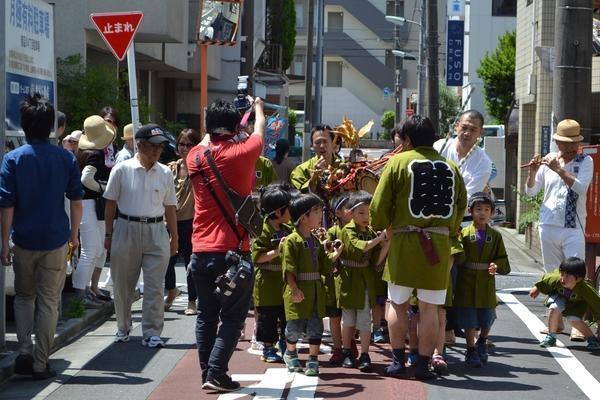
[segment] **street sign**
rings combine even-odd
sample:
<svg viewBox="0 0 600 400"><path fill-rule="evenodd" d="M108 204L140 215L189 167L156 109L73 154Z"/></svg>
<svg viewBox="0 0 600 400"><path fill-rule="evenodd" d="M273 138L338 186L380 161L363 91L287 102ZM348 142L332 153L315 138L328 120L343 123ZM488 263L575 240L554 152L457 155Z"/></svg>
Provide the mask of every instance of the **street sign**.
<svg viewBox="0 0 600 400"><path fill-rule="evenodd" d="M542 126L541 129L541 150L540 155L543 157L549 153L550 153L551 145L551 131L550 126Z"/></svg>
<svg viewBox="0 0 600 400"><path fill-rule="evenodd" d="M464 17L465 11L465 1L463 0L448 0L447 3L447 15L450 16L459 16Z"/></svg>
<svg viewBox="0 0 600 400"><path fill-rule="evenodd" d="M447 48L446 81L446 86L458 86L462 87L463 83L463 74L464 64L463 60L464 50L464 21L460 20L449 20L447 28Z"/></svg>
<svg viewBox="0 0 600 400"><path fill-rule="evenodd" d="M107 45L119 61L123 60L139 26L143 18L143 13L139 11L132 11L128 12L104 13L94 13L89 16L91 20Z"/></svg>

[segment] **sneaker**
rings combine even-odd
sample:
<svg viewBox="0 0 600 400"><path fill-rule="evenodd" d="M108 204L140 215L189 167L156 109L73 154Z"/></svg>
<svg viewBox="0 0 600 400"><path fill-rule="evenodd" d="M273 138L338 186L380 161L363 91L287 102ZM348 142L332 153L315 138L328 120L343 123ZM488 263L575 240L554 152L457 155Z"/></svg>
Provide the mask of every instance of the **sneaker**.
<svg viewBox="0 0 600 400"><path fill-rule="evenodd" d="M96 296L91 293L91 291L87 291L83 297L78 297L81 299L83 306L87 309L97 309L102 308L105 303L97 298Z"/></svg>
<svg viewBox="0 0 600 400"><path fill-rule="evenodd" d="M370 356L366 353L362 353L359 358L358 361L358 369L362 372L363 372L367 373L372 372L371 361Z"/></svg>
<svg viewBox="0 0 600 400"><path fill-rule="evenodd" d="M302 372L303 370L300 362L298 358L297 354L289 355L286 350L286 352L283 358L289 372Z"/></svg>
<svg viewBox="0 0 600 400"><path fill-rule="evenodd" d="M405 356L404 349L400 349L396 350L393 350L393 360L391 364L385 368L385 375L390 376L400 376L406 374L405 360Z"/></svg>
<svg viewBox="0 0 600 400"><path fill-rule="evenodd" d="M415 377L417 380L426 381L438 378L436 374L430 370L431 358L423 356L419 356L419 358L416 366Z"/></svg>
<svg viewBox="0 0 600 400"><path fill-rule="evenodd" d="M477 368L481 368L483 365L478 353L476 350L467 350L467 353L465 357L465 362L468 367Z"/></svg>
<svg viewBox="0 0 600 400"><path fill-rule="evenodd" d="M144 346L146 346L150 348L163 347L164 347L164 343L162 339L158 336L150 336L150 337L143 339L142 344Z"/></svg>
<svg viewBox="0 0 600 400"><path fill-rule="evenodd" d="M334 348L331 356L329 360L329 365L332 366L341 366L343 361L343 353L341 348Z"/></svg>
<svg viewBox="0 0 600 400"><path fill-rule="evenodd" d="M32 354L22 353L17 356L15 360L14 369L14 374L27 375L32 375L33 371L33 366L34 360Z"/></svg>
<svg viewBox="0 0 600 400"><path fill-rule="evenodd" d="M120 330L116 333L114 340L112 341L115 343L121 343L128 342L130 339L129 335L129 331L125 332Z"/></svg>
<svg viewBox="0 0 600 400"><path fill-rule="evenodd" d="M43 380L51 378L56 377L57 374L55 370L54 370L50 367L49 363L46 363L46 368L42 371L38 372L34 371L32 373L32 379L37 380Z"/></svg>
<svg viewBox="0 0 600 400"><path fill-rule="evenodd" d="M599 350L600 348L600 343L596 337L594 336L592 336L587 339L587 341L588 343L586 347L588 350Z"/></svg>
<svg viewBox="0 0 600 400"><path fill-rule="evenodd" d="M385 343L385 337L382 329L380 327L373 332L373 342L377 344L381 343Z"/></svg>
<svg viewBox="0 0 600 400"><path fill-rule="evenodd" d="M485 341L481 343L477 340L476 346L477 352L482 363L485 364L487 363L489 358L488 347L487 342Z"/></svg>
<svg viewBox="0 0 600 400"><path fill-rule="evenodd" d="M314 360L310 359L306 362L306 367L304 372L306 376L310 376L314 377L319 375L319 371L318 360Z"/></svg>
<svg viewBox="0 0 600 400"><path fill-rule="evenodd" d="M265 348L261 357L261 360L268 363L277 363L282 362L282 358L278 355L276 350L275 347L271 346Z"/></svg>
<svg viewBox="0 0 600 400"><path fill-rule="evenodd" d="M448 373L448 364L440 354L434 354L431 361L431 367L435 373L439 374L440 375L447 375Z"/></svg>
<svg viewBox="0 0 600 400"><path fill-rule="evenodd" d="M551 336L548 334L543 340L540 344L540 346L546 348L555 346L557 341L555 337Z"/></svg>
<svg viewBox="0 0 600 400"><path fill-rule="evenodd" d="M218 378L210 376L202 386L202 389L208 390L206 389L214 390L220 392L230 392L239 390L240 386L239 382L233 381L228 375L224 375Z"/></svg>
<svg viewBox="0 0 600 400"><path fill-rule="evenodd" d="M342 356L343 357L342 366L342 367L347 368L354 368L355 366L355 361L356 359L352 353L352 351L344 348Z"/></svg>
<svg viewBox="0 0 600 400"><path fill-rule="evenodd" d="M408 362L407 360L408 366L416 366L418 358L418 353L414 353L410 352L408 356Z"/></svg>
<svg viewBox="0 0 600 400"><path fill-rule="evenodd" d="M251 349L255 351L263 351L264 349L264 343L262 342L257 341L254 339L252 339L251 344Z"/></svg>

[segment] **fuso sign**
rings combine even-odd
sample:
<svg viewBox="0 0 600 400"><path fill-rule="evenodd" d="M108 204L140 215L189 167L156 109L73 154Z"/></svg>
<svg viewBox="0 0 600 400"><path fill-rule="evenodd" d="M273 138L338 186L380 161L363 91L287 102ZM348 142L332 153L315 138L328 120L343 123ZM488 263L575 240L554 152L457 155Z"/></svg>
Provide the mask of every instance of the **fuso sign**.
<svg viewBox="0 0 600 400"><path fill-rule="evenodd" d="M143 18L143 13L138 11L133 11L129 12L107 13L94 13L89 16L91 20L102 37L117 59L123 60L128 49L132 42L136 32Z"/></svg>

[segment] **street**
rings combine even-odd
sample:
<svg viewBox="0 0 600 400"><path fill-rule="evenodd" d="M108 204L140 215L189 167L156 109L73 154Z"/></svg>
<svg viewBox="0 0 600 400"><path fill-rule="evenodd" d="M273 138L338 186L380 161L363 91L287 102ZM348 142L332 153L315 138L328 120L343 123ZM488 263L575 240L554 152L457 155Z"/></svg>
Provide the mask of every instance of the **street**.
<svg viewBox="0 0 600 400"><path fill-rule="evenodd" d="M450 374L429 383L383 377L383 370L391 355L389 344L371 347L374 373L364 375L355 369L329 368L326 362L328 354L321 355L321 375L316 379L299 374L288 374L282 364L265 364L249 350L249 339L240 342L230 364L230 373L244 386L240 392L220 395L201 389L200 374L194 343L194 318L183 314L187 301L185 294L179 297L170 312L165 313L165 348L156 350L141 346L140 301L134 304L134 327L130 343L113 344L112 340L116 327L114 317L52 355L51 362L60 375L54 382L36 382L27 378L13 377L0 388L0 399L12 400L31 399L70 399L74 400L113 399L218 399L222 400L243 398L280 399L319 398L472 399L483 398L490 399L523 398L533 399L564 398L580 399L600 398L598 355L585 351L585 343L571 342L566 334L559 337L564 346L549 349L539 348L538 341L544 336L539 333L545 322L545 309L541 299L531 300L525 291L537 278L536 272L516 272L513 276L498 277L498 296L501 301L497 309L498 316L490 337L495 346L487 365L480 369L467 368L464 364L465 343L462 338L448 351ZM249 313L246 326L246 339L252 336L253 319ZM183 282L183 268L178 267L178 282ZM300 350L301 361L307 358L306 350ZM330 350L325 343L323 353Z"/></svg>

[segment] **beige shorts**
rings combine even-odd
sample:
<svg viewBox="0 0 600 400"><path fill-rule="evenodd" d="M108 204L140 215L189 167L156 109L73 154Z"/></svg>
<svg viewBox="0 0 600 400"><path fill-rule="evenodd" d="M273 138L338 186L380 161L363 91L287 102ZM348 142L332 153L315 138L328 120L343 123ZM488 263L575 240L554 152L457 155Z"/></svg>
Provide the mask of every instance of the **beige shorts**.
<svg viewBox="0 0 600 400"><path fill-rule="evenodd" d="M409 287L397 285L388 282L388 297L394 304L403 304L407 302L412 294L414 289ZM439 305L445 304L447 289L439 290L416 289L417 291L417 298L421 301L432 304Z"/></svg>

